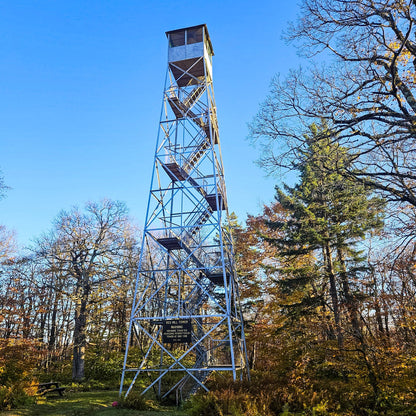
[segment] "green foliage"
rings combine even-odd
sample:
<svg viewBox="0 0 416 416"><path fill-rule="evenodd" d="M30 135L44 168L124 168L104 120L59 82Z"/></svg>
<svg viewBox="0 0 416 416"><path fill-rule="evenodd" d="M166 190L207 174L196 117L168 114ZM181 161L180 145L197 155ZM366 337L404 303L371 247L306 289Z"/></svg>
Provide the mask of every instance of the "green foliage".
<svg viewBox="0 0 416 416"><path fill-rule="evenodd" d="M192 396L186 405L186 410L190 416L223 416L223 413L220 408L219 401L214 393L210 392L204 394L199 394Z"/></svg>
<svg viewBox="0 0 416 416"><path fill-rule="evenodd" d="M379 380L380 393L378 400L374 403L372 390L366 369L362 367L362 361L358 359L359 351L352 352L349 345L345 345L345 351L339 351L336 342L315 342L304 340L304 344L295 345L289 335L282 333L279 339L280 347L273 351L275 363L267 368L251 372L251 382L234 382L228 377L218 374L213 375L207 384L210 393L200 393L191 399L188 405L192 416L201 414L226 416L230 415L281 416L387 416L412 415L416 414L416 404L414 370L414 363L410 359L408 365L399 367L393 352L376 357L385 363L385 369L396 369L397 374L386 372Z"/></svg>
<svg viewBox="0 0 416 416"><path fill-rule="evenodd" d="M85 380L81 382L71 382L67 384L69 389L73 392L89 392L103 390L108 390L115 387L116 383L111 386L107 383L102 382L97 380Z"/></svg>
<svg viewBox="0 0 416 416"><path fill-rule="evenodd" d="M4 386L0 386L0 410L8 410L23 406L33 402L33 398L28 394L27 385L26 383L16 383L9 387Z"/></svg>
<svg viewBox="0 0 416 416"><path fill-rule="evenodd" d="M41 368L37 369L36 374L36 378L41 382L48 382L52 380L65 384L71 383L72 379L72 366L71 359L59 358L61 359L51 360L46 368Z"/></svg>
<svg viewBox="0 0 416 416"><path fill-rule="evenodd" d="M280 416L294 416L292 415L294 414L289 411L289 407L287 403L283 406L282 411L279 415Z"/></svg>
<svg viewBox="0 0 416 416"><path fill-rule="evenodd" d="M123 365L123 352L105 351L101 349L88 349L85 362L85 375L87 380L98 380L101 382L110 382L114 384L118 383L120 379L120 369Z"/></svg>
<svg viewBox="0 0 416 416"><path fill-rule="evenodd" d="M57 398L49 397L39 401L35 404L25 405L24 409L18 410L12 413L6 413L7 416L27 415L34 416L58 416L96 416L100 415L113 416L155 416L159 415L170 416L186 416L183 411L176 409L159 406L153 407L150 401L151 410L139 410L130 409L121 406L122 402L119 398L118 391L109 391L73 392L70 390L62 397ZM113 402L117 402L118 406L113 406Z"/></svg>
<svg viewBox="0 0 416 416"><path fill-rule="evenodd" d="M213 375L212 379L206 385L212 390L206 394L202 392L191 398L188 404L191 416L203 415L234 416L264 416L277 415L281 408L281 404L276 397L276 378L270 377L265 373L258 373L254 372L252 382L242 381L234 382L231 378L217 374ZM274 409L279 409L275 413Z"/></svg>
<svg viewBox="0 0 416 416"><path fill-rule="evenodd" d="M368 234L378 232L382 226L384 201L372 195L372 190L366 186L348 179L353 153L335 142L331 130L324 124L320 126L312 125L309 134L304 136L305 146L297 150L296 162L294 166L299 173L299 183L293 187L285 186L285 190L277 189L277 198L281 206L287 213L286 218L265 222L269 229L262 237L264 241L276 247L279 262L275 270L270 270L276 286L274 301L280 305L279 314L286 318L280 329L289 331L286 350L294 350L303 343L310 343L308 349L300 349L298 356L290 357L295 366L291 369L293 380L287 380L294 389L285 388L288 402L298 410L304 406L317 412L325 412L327 397L335 396L337 403L347 404L339 390L350 391L348 373L364 381L359 392L364 393L368 403L373 404L379 391L376 364L367 340L367 333L360 318L366 297L364 293L368 280L369 263L361 251L360 244ZM348 342L351 353L341 353ZM326 348L322 349L317 346L317 340ZM328 392L330 384L335 392ZM278 229L279 235L273 234ZM306 387L305 380L310 381ZM370 385L372 390L366 389Z"/></svg>
<svg viewBox="0 0 416 416"><path fill-rule="evenodd" d="M91 348L87 349L85 364L85 379L81 382L72 382L72 364L70 359L55 361L50 362L46 370L38 370L36 374L40 382L57 381L65 385L69 386L75 391L91 391L96 390L111 389L118 385L120 381L120 369L123 363L123 353L115 351L108 351L103 348Z"/></svg>
<svg viewBox="0 0 416 416"><path fill-rule="evenodd" d="M246 391L231 385L225 389L218 389L205 393L200 393L192 397L187 405L188 413L192 416L270 416L270 399L263 394L253 395L250 391Z"/></svg>
<svg viewBox="0 0 416 416"><path fill-rule="evenodd" d="M124 408L130 409L141 410L148 410L152 408L151 403L144 396L139 393L141 392L133 391L132 391L127 397L120 401L120 406Z"/></svg>

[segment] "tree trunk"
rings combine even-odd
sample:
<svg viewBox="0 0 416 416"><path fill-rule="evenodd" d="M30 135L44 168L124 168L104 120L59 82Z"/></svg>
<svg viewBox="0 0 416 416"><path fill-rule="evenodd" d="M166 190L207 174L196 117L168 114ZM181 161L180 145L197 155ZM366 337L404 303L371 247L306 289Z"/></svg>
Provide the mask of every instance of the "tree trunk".
<svg viewBox="0 0 416 416"><path fill-rule="evenodd" d="M361 327L359 323L357 302L351 294L346 266L344 253L342 249L338 247L337 251L337 255L340 266L340 275L347 307L350 319L350 322L353 329L354 336L359 343L360 346L359 351L362 355L368 374L370 384L372 387L374 395L374 401L377 400L379 393L378 380L373 365L370 361L369 354L369 347L366 341Z"/></svg>
<svg viewBox="0 0 416 416"><path fill-rule="evenodd" d="M325 264L326 274L329 280L330 288L330 293L332 304L335 323L336 329L338 346L341 348L343 345L343 336L341 331L340 320L340 316L338 295L336 286L335 273L334 275L333 265L329 243L325 243L324 248L324 260Z"/></svg>
<svg viewBox="0 0 416 416"><path fill-rule="evenodd" d="M89 292L88 285L84 285L80 291L80 297L77 299L76 304L73 341L73 350L72 373L73 380L78 382L83 380L85 376L85 359L86 337L87 307Z"/></svg>
<svg viewBox="0 0 416 416"><path fill-rule="evenodd" d="M56 343L57 322L58 302L58 296L59 295L55 294L51 318L51 326L48 347L49 354L51 354L54 352Z"/></svg>
<svg viewBox="0 0 416 416"><path fill-rule="evenodd" d="M351 294L347 271L346 266L345 257L344 253L342 249L338 247L337 252L338 261L340 266L340 272L339 274L341 279L342 287L344 293L344 297L349 316L350 321L353 331L355 337L361 340L362 338L362 333L361 328L359 322L358 313L358 309L355 298Z"/></svg>

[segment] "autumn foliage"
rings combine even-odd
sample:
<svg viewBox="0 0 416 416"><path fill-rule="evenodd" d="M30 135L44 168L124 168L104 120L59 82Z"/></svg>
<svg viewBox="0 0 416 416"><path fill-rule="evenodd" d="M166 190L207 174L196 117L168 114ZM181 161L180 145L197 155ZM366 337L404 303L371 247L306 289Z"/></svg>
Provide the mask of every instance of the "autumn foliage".
<svg viewBox="0 0 416 416"><path fill-rule="evenodd" d="M36 393L35 380L35 373L40 356L39 343L26 340L0 339L0 410L9 409L29 402L31 397Z"/></svg>

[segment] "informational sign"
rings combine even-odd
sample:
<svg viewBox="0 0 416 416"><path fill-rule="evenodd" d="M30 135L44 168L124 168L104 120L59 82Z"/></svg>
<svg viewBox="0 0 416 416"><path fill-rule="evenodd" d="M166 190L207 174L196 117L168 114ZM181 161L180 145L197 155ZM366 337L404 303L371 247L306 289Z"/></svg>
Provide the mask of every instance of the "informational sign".
<svg viewBox="0 0 416 416"><path fill-rule="evenodd" d="M191 332L192 328L191 323L191 319L174 319L163 321L163 325L162 340L163 343L191 343Z"/></svg>

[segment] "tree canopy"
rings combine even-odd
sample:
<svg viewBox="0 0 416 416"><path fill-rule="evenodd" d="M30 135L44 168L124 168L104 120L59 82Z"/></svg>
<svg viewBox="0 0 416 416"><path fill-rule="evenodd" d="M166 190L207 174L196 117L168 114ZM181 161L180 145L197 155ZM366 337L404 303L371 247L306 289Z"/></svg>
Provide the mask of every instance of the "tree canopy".
<svg viewBox="0 0 416 416"><path fill-rule="evenodd" d="M272 81L270 93L250 127L250 135L253 140L260 142L265 149L261 161L266 168L273 171L278 167L292 168L298 149L306 145L303 134L310 124L324 120L333 132L333 140L353 150L352 164L345 174L382 191L392 200L403 202L416 206L415 180L416 164L415 148L416 142L416 104L415 89L416 41L416 6L413 1L395 0L303 0L299 19L289 27L286 36L308 60L308 67L291 71L287 78L282 80L277 77Z"/></svg>

